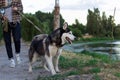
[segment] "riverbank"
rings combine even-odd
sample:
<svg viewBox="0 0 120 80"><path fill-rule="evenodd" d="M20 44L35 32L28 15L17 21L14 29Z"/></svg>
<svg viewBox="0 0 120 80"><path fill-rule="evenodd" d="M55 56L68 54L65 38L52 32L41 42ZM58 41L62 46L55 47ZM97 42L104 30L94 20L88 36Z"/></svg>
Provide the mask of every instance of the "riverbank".
<svg viewBox="0 0 120 80"><path fill-rule="evenodd" d="M79 43L88 42L103 42L107 41L120 40L120 39L116 39L118 38L114 39L106 37L93 37L91 38L80 38L79 40L75 41L75 43Z"/></svg>
<svg viewBox="0 0 120 80"><path fill-rule="evenodd" d="M61 71L62 72L57 75L48 77L38 77L38 79L36 80L65 80L63 79L68 80L120 80L120 66L119 68L120 63L119 61L115 61L110 59L109 56L103 54L99 54L87 52L85 51L81 53L73 53L64 51L61 57L60 58L60 64L59 64Z"/></svg>

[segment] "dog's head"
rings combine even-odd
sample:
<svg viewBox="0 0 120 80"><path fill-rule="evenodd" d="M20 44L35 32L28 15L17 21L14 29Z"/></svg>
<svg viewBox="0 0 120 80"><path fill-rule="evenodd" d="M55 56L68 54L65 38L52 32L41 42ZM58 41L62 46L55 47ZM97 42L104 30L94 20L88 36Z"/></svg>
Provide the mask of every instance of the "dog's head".
<svg viewBox="0 0 120 80"><path fill-rule="evenodd" d="M72 42L75 38L75 37L72 33L72 32L68 27L68 25L66 21L63 25L63 27L61 27L52 32L49 36L49 37L51 44L54 43L58 46L62 46L63 45L67 42L71 44L72 44Z"/></svg>
<svg viewBox="0 0 120 80"><path fill-rule="evenodd" d="M63 25L62 29L63 29L61 38L62 42L62 44L65 44L67 42L70 44L72 44L72 42L75 38L75 37L72 33L72 32L68 27L68 23L66 21Z"/></svg>

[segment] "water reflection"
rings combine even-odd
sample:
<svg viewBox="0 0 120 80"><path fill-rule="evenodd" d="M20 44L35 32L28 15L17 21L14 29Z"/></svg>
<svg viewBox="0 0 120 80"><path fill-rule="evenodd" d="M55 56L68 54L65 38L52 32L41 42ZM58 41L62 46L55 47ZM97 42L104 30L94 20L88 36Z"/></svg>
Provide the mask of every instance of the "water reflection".
<svg viewBox="0 0 120 80"><path fill-rule="evenodd" d="M72 52L80 52L84 50L92 52L96 52L101 54L112 55L112 58L115 59L119 59L120 61L120 41L114 41L112 42L96 42L82 43L78 44L77 42L77 44L67 45L63 47L64 49Z"/></svg>

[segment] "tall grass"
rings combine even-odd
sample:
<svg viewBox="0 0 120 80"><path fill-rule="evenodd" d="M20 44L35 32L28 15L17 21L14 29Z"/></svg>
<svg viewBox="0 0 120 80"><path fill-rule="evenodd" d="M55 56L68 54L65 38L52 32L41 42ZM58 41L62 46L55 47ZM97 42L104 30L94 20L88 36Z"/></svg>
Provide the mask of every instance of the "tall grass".
<svg viewBox="0 0 120 80"><path fill-rule="evenodd" d="M112 41L113 39L112 38L104 37L92 37L94 38L89 38L83 39L85 38L80 38L79 40L75 41L75 43L82 42L95 42L108 41Z"/></svg>
<svg viewBox="0 0 120 80"><path fill-rule="evenodd" d="M89 74L93 74L94 78L93 76L94 79L92 80L101 80L101 79L98 75L98 73L102 72L104 67L106 67L106 64L110 64L109 65L113 63L111 62L115 62L109 58L109 56L102 54L93 53L84 51L85 52L80 53L76 53L64 52L62 56L60 58L59 66L61 71L63 72L54 76L42 77L38 77L38 79L36 80L63 80L67 77L72 75L76 75ZM117 76L119 76L119 73L114 74Z"/></svg>

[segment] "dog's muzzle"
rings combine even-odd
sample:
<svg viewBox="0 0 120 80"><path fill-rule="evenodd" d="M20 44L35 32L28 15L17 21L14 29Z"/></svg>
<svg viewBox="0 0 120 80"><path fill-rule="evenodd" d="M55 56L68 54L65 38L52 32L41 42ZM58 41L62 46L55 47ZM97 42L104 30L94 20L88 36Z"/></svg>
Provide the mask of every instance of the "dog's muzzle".
<svg viewBox="0 0 120 80"><path fill-rule="evenodd" d="M67 40L69 44L72 44L72 40L68 37L66 37L66 41Z"/></svg>

